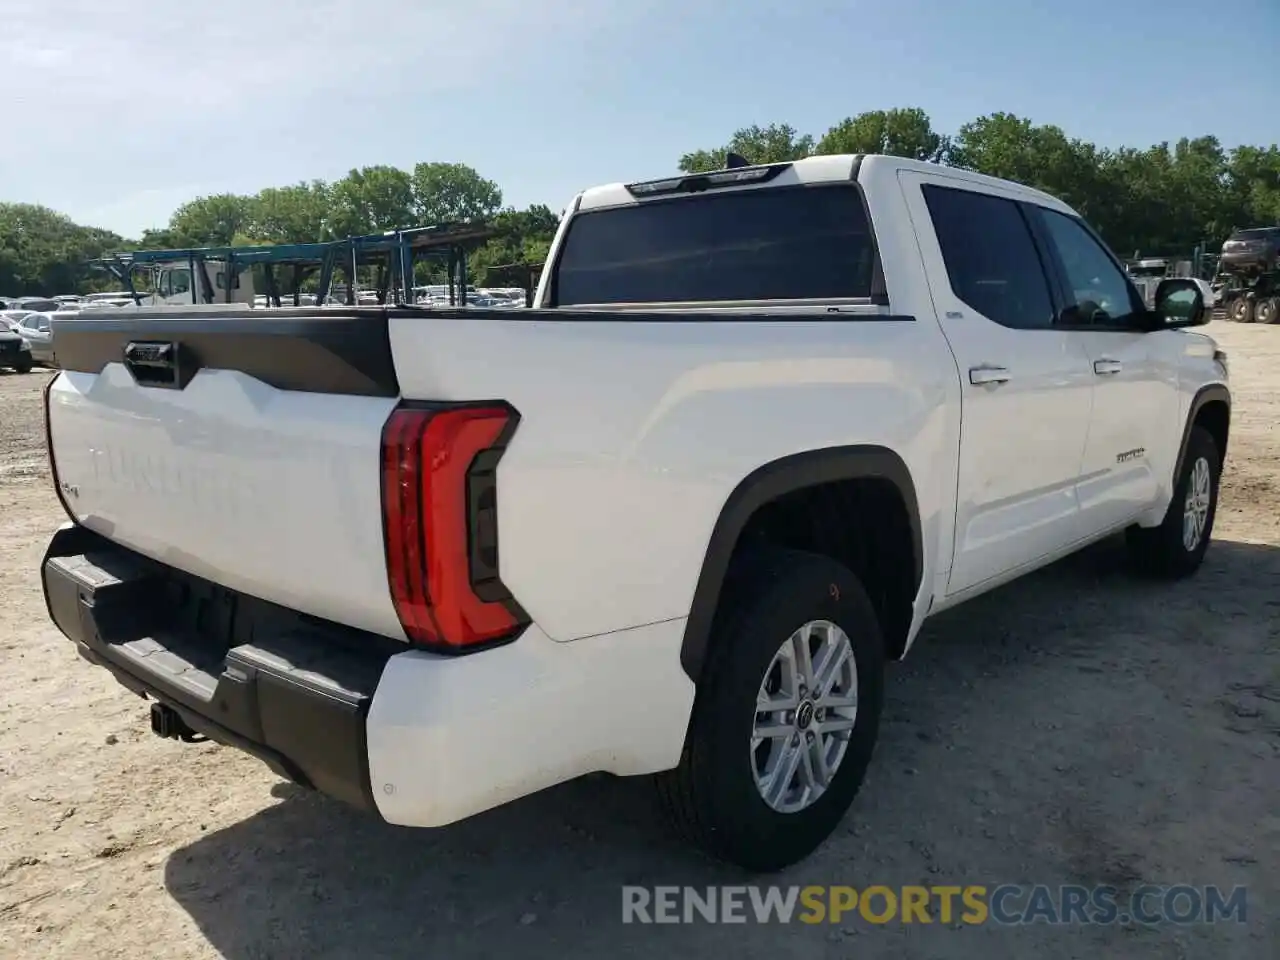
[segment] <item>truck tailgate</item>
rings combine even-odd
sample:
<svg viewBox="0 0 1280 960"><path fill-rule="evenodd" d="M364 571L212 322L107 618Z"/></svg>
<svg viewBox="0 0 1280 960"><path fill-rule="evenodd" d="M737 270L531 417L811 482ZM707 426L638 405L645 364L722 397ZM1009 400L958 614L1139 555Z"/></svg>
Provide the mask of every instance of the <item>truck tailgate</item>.
<svg viewBox="0 0 1280 960"><path fill-rule="evenodd" d="M60 495L80 524L156 560L227 587L313 615L393 637L404 637L389 594L382 538L379 462L381 430L399 395L382 311L167 312L106 319L85 316L56 323L53 344L63 370L49 387L49 432Z"/></svg>

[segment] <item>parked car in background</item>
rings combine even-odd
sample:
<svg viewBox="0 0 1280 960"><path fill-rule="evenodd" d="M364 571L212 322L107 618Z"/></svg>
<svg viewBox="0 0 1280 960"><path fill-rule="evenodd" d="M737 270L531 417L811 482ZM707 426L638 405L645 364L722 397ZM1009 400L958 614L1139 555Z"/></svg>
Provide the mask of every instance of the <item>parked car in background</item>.
<svg viewBox="0 0 1280 960"><path fill-rule="evenodd" d="M28 344L30 350L29 357L35 363L51 366L56 364L53 348L50 321L55 311L33 312L24 317L14 329Z"/></svg>
<svg viewBox="0 0 1280 960"><path fill-rule="evenodd" d="M84 295L81 299L81 303L89 303L107 300L127 300L132 302L132 296L127 290L99 292Z"/></svg>
<svg viewBox="0 0 1280 960"><path fill-rule="evenodd" d="M1263 273L1280 269L1280 226L1236 229L1223 244L1220 262L1222 268L1244 273Z"/></svg>
<svg viewBox="0 0 1280 960"><path fill-rule="evenodd" d="M20 321L30 313L30 311L22 310L6 310L0 310L0 322L7 328L15 327Z"/></svg>
<svg viewBox="0 0 1280 960"><path fill-rule="evenodd" d="M18 309L33 312L53 312L58 310L62 307L56 300L49 298L23 298L12 302L11 309Z"/></svg>
<svg viewBox="0 0 1280 960"><path fill-rule="evenodd" d="M87 310L91 311L96 310L112 310L124 307L132 307L136 305L135 301L130 298L122 298L118 299L102 299L91 301L83 301L75 309L83 311Z"/></svg>
<svg viewBox="0 0 1280 960"><path fill-rule="evenodd" d="M20 373L28 373L34 366L29 344L23 336L8 327L3 327L0 331L0 368L8 368Z"/></svg>

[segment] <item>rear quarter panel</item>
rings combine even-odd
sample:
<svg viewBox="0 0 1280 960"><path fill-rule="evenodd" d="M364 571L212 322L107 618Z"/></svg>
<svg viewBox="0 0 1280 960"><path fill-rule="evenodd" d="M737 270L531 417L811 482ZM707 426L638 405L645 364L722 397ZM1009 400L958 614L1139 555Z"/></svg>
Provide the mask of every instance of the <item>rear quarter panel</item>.
<svg viewBox="0 0 1280 960"><path fill-rule="evenodd" d="M924 584L931 585L938 538L954 495L954 478L938 465L954 459L954 425L949 420L948 390L955 390L955 367L931 313L915 321L815 315L738 319L722 314L704 318L557 320L548 312L522 318L393 316L390 333L402 391L407 398L450 400L506 399L519 410L522 420L498 470L500 570L506 585L550 638L569 640L687 616L714 524L731 491L752 471L773 460L804 451L854 444L880 444L898 453L915 476L925 550Z"/></svg>

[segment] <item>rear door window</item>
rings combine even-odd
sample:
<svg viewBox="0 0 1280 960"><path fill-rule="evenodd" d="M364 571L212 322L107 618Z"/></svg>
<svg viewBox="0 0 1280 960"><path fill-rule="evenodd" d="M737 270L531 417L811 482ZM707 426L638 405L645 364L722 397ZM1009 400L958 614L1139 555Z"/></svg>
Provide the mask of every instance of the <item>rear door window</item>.
<svg viewBox="0 0 1280 960"><path fill-rule="evenodd" d="M556 265L552 297L554 306L597 304L750 301L866 298L871 295L876 246L857 185L841 185L745 190L688 196L582 213L573 218Z"/></svg>
<svg viewBox="0 0 1280 960"><path fill-rule="evenodd" d="M1047 276L1029 228L1016 202L988 194L928 184L923 191L954 294L981 315L998 324L1015 329L1049 329L1054 323L1054 309Z"/></svg>

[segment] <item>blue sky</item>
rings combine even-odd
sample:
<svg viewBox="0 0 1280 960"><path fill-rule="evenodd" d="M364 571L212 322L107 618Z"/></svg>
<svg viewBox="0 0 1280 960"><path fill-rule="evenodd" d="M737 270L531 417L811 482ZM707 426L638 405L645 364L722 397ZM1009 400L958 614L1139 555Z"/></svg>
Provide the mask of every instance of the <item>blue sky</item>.
<svg viewBox="0 0 1280 960"><path fill-rule="evenodd" d="M688 150L722 143L740 126L784 122L817 135L844 117L875 108L921 106L944 133L992 110L1010 111L1104 145L1141 145L1211 132L1229 145L1280 142L1280 74L1262 51L1280 49L1280 0L1077 0L1059 3L1006 0L374 0L218 0L211 4L135 1L123 8L100 0L0 0L0 97L10 149L0 151L0 200L37 202L130 236L166 222L174 206L197 195L340 177L354 166L385 163L408 168L420 160L463 161L499 183L509 204L546 203L558 210L578 190L591 184L663 175ZM1251 51L1230 67L1233 27Z"/></svg>

